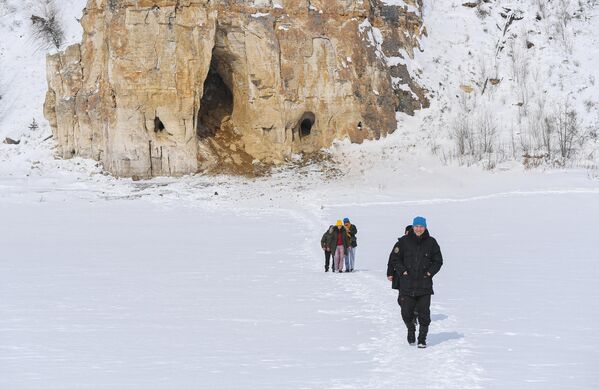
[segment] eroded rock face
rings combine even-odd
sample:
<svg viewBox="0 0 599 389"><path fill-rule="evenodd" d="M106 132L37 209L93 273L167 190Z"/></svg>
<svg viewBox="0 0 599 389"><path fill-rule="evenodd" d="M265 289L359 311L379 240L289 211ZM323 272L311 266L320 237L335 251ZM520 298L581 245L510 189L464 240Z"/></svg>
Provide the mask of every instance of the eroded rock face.
<svg viewBox="0 0 599 389"><path fill-rule="evenodd" d="M386 57L412 53L423 30L420 17L404 8L385 6L374 0L89 0L82 19L84 34L82 42L47 58L48 88L44 112L52 127L61 158L80 156L101 161L107 171L118 176L140 176L179 175L203 171L250 172L255 161L277 164L296 152L312 152L331 145L333 140L347 137L353 142L376 138L394 131L396 127L395 112L398 108L409 112L426 104L426 97L400 64L390 67ZM405 93L407 84L414 93ZM396 84L398 80L405 85L399 89Z"/></svg>

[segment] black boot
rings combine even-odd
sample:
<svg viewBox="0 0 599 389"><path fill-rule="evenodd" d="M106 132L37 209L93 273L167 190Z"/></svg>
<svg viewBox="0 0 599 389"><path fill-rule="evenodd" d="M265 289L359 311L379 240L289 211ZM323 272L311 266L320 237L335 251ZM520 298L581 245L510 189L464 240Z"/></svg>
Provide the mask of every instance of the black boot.
<svg viewBox="0 0 599 389"><path fill-rule="evenodd" d="M416 331L415 326L412 325L408 326L407 339L407 340L410 345L415 345L416 342L415 329Z"/></svg>
<svg viewBox="0 0 599 389"><path fill-rule="evenodd" d="M421 348L426 348L426 339L428 332L428 326L423 326L421 325L419 329L418 342L418 347Z"/></svg>

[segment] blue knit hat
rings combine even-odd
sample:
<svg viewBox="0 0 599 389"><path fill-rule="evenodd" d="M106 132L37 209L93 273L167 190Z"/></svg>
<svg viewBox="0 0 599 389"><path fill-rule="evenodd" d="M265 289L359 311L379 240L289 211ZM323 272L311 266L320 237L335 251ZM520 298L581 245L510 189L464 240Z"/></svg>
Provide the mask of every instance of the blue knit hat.
<svg viewBox="0 0 599 389"><path fill-rule="evenodd" d="M427 228L426 218L425 220L425 218L421 216L414 217L412 225L415 227L416 226L422 226L426 228Z"/></svg>
<svg viewBox="0 0 599 389"><path fill-rule="evenodd" d="M343 223L345 224L350 222L349 217L348 219L347 217L343 219Z"/></svg>

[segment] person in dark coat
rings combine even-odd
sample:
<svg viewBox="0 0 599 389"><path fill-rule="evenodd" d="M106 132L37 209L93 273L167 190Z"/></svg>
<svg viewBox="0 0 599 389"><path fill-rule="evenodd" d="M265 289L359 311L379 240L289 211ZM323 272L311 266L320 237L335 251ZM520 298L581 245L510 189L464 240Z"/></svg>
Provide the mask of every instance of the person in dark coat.
<svg viewBox="0 0 599 389"><path fill-rule="evenodd" d="M352 272L354 270L356 250L357 248L357 227L350 222L349 218L345 217L343 221L350 243L349 247L348 247L346 252L345 261L346 271Z"/></svg>
<svg viewBox="0 0 599 389"><path fill-rule="evenodd" d="M414 318L414 310L418 313L419 328L418 341L418 348L425 348L429 325L431 321L430 316L430 309L431 295L434 294L433 287L433 277L438 273L442 266L443 260L440 248L436 240L428 232L425 218L418 216L413 220L413 229L396 243L392 251L390 261L392 267L399 276L400 303L402 318L408 330L407 340L411 346L416 342Z"/></svg>
<svg viewBox="0 0 599 389"><path fill-rule="evenodd" d="M325 258L325 272L329 272L329 267L331 256L331 248L330 246L331 236L335 230L335 226L331 225L327 231L323 235L321 239L321 246L324 252ZM332 272L335 272L334 260L331 267Z"/></svg>

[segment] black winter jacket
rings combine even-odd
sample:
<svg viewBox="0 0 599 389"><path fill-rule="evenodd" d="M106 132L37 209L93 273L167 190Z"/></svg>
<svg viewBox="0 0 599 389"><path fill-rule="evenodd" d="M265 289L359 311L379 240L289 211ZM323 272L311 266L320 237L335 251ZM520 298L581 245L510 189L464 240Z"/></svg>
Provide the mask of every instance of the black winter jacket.
<svg viewBox="0 0 599 389"><path fill-rule="evenodd" d="M335 226L331 225L328 230L324 233L321 239L321 247L323 250L328 248L330 252L331 249L330 244L331 239L331 235L333 232L335 228Z"/></svg>
<svg viewBox="0 0 599 389"><path fill-rule="evenodd" d="M430 294L434 294L432 278L438 273L443 264L443 260L440 248L435 239L429 235L428 229L418 238L413 231L409 232L405 237L400 238L394 246L389 259L387 274L392 270L394 279L393 284L397 285L396 278L399 284L400 295L420 296ZM403 272L407 272L406 276ZM426 275L430 272L430 276Z"/></svg>

